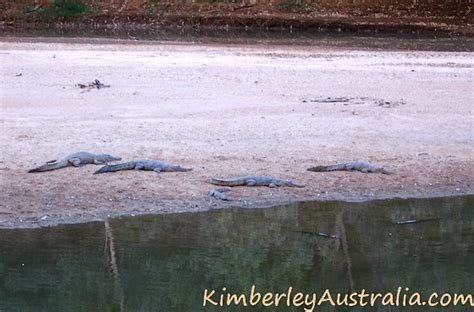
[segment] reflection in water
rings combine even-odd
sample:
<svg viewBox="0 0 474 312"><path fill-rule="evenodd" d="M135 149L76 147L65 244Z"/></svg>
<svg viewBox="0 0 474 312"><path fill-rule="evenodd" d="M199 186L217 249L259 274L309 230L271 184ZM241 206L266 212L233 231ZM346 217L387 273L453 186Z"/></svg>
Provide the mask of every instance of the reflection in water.
<svg viewBox="0 0 474 312"><path fill-rule="evenodd" d="M380 292L395 291L399 285L427 295L433 291L473 293L474 273L472 262L474 255L474 196L452 198L413 200L376 201L365 203L322 202L298 204L266 209L240 209L218 210L202 213L177 214L114 219L105 223L105 237L103 222L32 230L0 230L0 311L60 311L73 310L96 311L243 311L241 307L214 308L202 306L203 289L221 290L223 286L233 293L248 292L254 283L259 291L285 292L290 285L297 291L320 293L327 288L334 292L346 292L363 289ZM439 218L430 222L396 225L399 220ZM317 307L316 311L347 311L349 308ZM270 311L303 311L302 307L290 309L281 306ZM389 311L425 311L421 308L393 308ZM448 311L466 311L466 307L450 307ZM337 239L317 234L321 232L336 235ZM387 307L375 307L372 311L388 311ZM253 311L265 310L262 306L247 309Z"/></svg>
<svg viewBox="0 0 474 312"><path fill-rule="evenodd" d="M474 39L467 36L450 36L431 32L411 34L402 33L344 32L333 32L322 29L318 31L289 31L289 29L281 29L265 30L251 29L247 30L239 28L227 30L217 29L205 29L201 30L191 29L163 29L150 27L144 28L66 28L25 28L1 27L0 37L18 37L75 38L98 38L125 39L129 42L144 42L143 40L159 42L173 42L227 44L251 44L308 46L326 48L346 48L367 50L382 49L399 50L454 51L474 51Z"/></svg>
<svg viewBox="0 0 474 312"><path fill-rule="evenodd" d="M114 284L115 294L114 298L119 298L120 306L120 311L123 311L124 303L124 299L123 290L120 281L119 268L118 270L117 258L115 250L115 242L112 228L109 221L104 221L105 233L105 258L110 265L109 266L110 272L112 273L114 280Z"/></svg>
<svg viewBox="0 0 474 312"><path fill-rule="evenodd" d="M353 292L354 290L354 283L352 275L352 262L349 253L348 243L344 224L344 215L342 211L341 212L337 214L335 222L337 236L340 237L340 241L342 244L343 257L345 262L347 266L347 273L348 279L350 286L350 291ZM335 248L338 249L340 248Z"/></svg>

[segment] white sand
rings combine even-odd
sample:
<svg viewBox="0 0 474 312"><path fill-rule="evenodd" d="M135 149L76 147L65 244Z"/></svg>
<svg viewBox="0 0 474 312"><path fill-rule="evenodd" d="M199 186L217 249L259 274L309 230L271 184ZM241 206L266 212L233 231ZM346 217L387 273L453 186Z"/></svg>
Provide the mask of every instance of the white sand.
<svg viewBox="0 0 474 312"><path fill-rule="evenodd" d="M204 210L215 207L256 207L300 200L321 199L365 200L375 198L436 196L472 194L474 178L473 123L473 53L324 50L308 47L172 45L77 43L41 43L13 42L0 42L1 156L0 227L26 227L101 219L114 215ZM195 168L191 173L163 173L160 178L153 172L126 171L112 174L92 175L99 167L70 168L39 174L27 174L27 170L48 161L80 150L111 153L126 159L154 159L177 163ZM208 198L207 193L212 186L205 181L210 176L234 176L244 174L265 174L294 180L307 185L304 189L237 188L230 194L236 201L225 203ZM343 172L315 173L306 171L306 167L358 159L386 165L395 175L368 174ZM315 103L310 101L321 96L371 97L392 102L403 100L406 104L388 108L372 104ZM95 80L110 84L110 88L85 92L75 85Z"/></svg>

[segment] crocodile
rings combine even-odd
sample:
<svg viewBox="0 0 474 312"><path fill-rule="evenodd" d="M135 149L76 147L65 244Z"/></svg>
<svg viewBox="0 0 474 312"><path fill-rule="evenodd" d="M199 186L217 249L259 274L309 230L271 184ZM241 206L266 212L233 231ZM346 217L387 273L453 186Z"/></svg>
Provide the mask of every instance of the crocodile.
<svg viewBox="0 0 474 312"><path fill-rule="evenodd" d="M297 184L290 180L282 179L275 178L270 176L243 176L239 177L233 178L228 179L211 177L208 181L209 183L217 185L228 186L232 187L235 186L267 186L272 188L275 187L285 186L292 187L306 187L303 185Z"/></svg>
<svg viewBox="0 0 474 312"><path fill-rule="evenodd" d="M319 172L338 171L359 171L365 173L376 173L391 174L391 172L385 170L383 166L375 165L370 164L366 162L357 160L358 161L352 161L344 163L326 166L319 166L313 167L306 169L309 171Z"/></svg>
<svg viewBox="0 0 474 312"><path fill-rule="evenodd" d="M217 188L210 190L208 194L210 195L208 196L214 197L214 198L226 201L231 201L224 193L231 191L231 189L225 188Z"/></svg>
<svg viewBox="0 0 474 312"><path fill-rule="evenodd" d="M134 161L130 161L118 164L112 165L106 165L98 170L93 174L98 174L111 172L115 172L123 170L138 170L155 171L156 173L165 172L186 172L192 170L192 168L185 168L178 165L163 162L154 160L138 160Z"/></svg>
<svg viewBox="0 0 474 312"><path fill-rule="evenodd" d="M34 169L29 170L28 173L42 172L54 170L71 166L77 167L88 164L106 164L110 161L118 161L122 158L112 156L108 154L95 154L87 152L78 152L70 155L60 160L53 160L46 163L46 164Z"/></svg>

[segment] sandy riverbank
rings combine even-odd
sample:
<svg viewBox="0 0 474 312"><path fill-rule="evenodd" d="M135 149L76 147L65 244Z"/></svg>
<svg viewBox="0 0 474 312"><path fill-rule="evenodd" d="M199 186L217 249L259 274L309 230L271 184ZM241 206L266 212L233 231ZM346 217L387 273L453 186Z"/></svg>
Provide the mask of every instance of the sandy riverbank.
<svg viewBox="0 0 474 312"><path fill-rule="evenodd" d="M474 173L473 130L473 53L451 52L358 51L304 47L137 44L12 42L0 42L1 156L0 227L30 227L104 219L109 216L151 213L196 211L220 207L257 207L295 201L319 199L365 200L376 198L439 196L473 194ZM126 159L157 159L193 167L191 173L164 173L159 177L153 172L124 172L92 176L97 167L70 168L41 174L27 174L27 170L48 161L80 150L111 153ZM230 195L237 200L226 203L209 198L207 193L212 186L205 181L210 176L233 176L243 174L264 174L293 179L308 186L302 189L236 188ZM308 166L360 159L387 165L396 174L390 175L338 172L319 174L306 171ZM98 79L112 87L86 92L75 85L88 82ZM344 103L319 103L311 101L323 96L365 98ZM379 107L378 100L391 102Z"/></svg>

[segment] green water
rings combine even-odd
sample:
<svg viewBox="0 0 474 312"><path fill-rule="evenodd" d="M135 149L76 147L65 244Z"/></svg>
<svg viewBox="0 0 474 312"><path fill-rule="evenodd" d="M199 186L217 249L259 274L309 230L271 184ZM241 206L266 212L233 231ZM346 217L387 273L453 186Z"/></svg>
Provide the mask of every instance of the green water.
<svg viewBox="0 0 474 312"><path fill-rule="evenodd" d="M380 292L395 291L398 286L407 287L422 294L441 292L472 294L474 287L474 196L434 199L377 201L362 203L324 202L297 204L266 209L242 209L216 210L208 212L123 218L104 223L94 223L30 230L0 230L0 311L270 311L304 311L302 307L265 308L261 305L253 307L202 307L204 289L213 289L222 294L222 287L233 293L249 292L251 286L255 284L259 292L286 292L290 286L296 291L311 293L328 289L333 292L368 291ZM325 306L316 307L315 311L472 311L472 307L424 308L391 307L355 308ZM408 225L396 225L397 220L439 218L439 220ZM318 232L336 235L337 240L318 236Z"/></svg>

